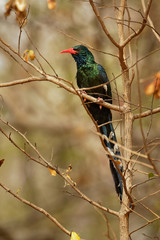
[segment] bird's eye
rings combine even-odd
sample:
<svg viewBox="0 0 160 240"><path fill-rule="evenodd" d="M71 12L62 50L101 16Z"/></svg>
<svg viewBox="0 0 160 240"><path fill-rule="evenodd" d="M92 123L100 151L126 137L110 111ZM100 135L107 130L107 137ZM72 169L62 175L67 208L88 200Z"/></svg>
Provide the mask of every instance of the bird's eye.
<svg viewBox="0 0 160 240"><path fill-rule="evenodd" d="M79 53L80 49L81 48L75 48L77 49L73 49Z"/></svg>

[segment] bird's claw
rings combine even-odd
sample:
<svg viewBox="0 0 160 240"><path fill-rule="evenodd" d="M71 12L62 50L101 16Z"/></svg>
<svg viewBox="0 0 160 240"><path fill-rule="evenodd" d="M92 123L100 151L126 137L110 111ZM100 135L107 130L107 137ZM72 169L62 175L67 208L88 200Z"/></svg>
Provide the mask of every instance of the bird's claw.
<svg viewBox="0 0 160 240"><path fill-rule="evenodd" d="M79 90L80 94L87 94L85 90L80 90L82 89ZM84 99L83 99L85 103L86 101L85 97Z"/></svg>
<svg viewBox="0 0 160 240"><path fill-rule="evenodd" d="M97 99L98 102L103 103L103 98L99 97ZM100 111L102 109L102 105L99 105Z"/></svg>

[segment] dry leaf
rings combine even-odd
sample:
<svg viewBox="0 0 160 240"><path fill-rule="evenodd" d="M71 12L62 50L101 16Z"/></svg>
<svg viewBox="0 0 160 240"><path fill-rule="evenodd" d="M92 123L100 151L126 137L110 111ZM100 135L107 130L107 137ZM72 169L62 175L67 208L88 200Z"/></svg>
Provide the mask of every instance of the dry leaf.
<svg viewBox="0 0 160 240"><path fill-rule="evenodd" d="M69 240L80 240L80 237L74 232L72 232L71 237L71 239Z"/></svg>
<svg viewBox="0 0 160 240"><path fill-rule="evenodd" d="M7 2L5 6L6 10L5 14L4 12L5 17L8 17L9 16L12 9L12 7L13 1L8 1L10 2Z"/></svg>
<svg viewBox="0 0 160 240"><path fill-rule="evenodd" d="M35 54L33 50L25 50L23 54L23 58L27 61L29 60L29 57L31 61L33 61L35 57Z"/></svg>
<svg viewBox="0 0 160 240"><path fill-rule="evenodd" d="M11 0L7 2L5 6L6 10L5 15L7 17L9 16L12 10L14 10L16 14L16 20L19 24L21 26L25 25L27 21L27 14L26 7L27 9L26 0Z"/></svg>
<svg viewBox="0 0 160 240"><path fill-rule="evenodd" d="M160 98L160 72L158 72L155 76L155 78L151 84L150 82L149 86L148 84L144 91L146 95L150 95L154 94L155 99L156 98Z"/></svg>
<svg viewBox="0 0 160 240"><path fill-rule="evenodd" d="M29 56L32 62L33 59L34 61L35 56L34 52L35 51L31 50L29 52Z"/></svg>
<svg viewBox="0 0 160 240"><path fill-rule="evenodd" d="M54 0L47 0L48 4L48 8L51 10L53 10L54 9L56 5L56 1Z"/></svg>
<svg viewBox="0 0 160 240"><path fill-rule="evenodd" d="M26 8L26 0L16 0L15 3L15 5L20 12L24 12Z"/></svg>
<svg viewBox="0 0 160 240"><path fill-rule="evenodd" d="M56 171L55 170L48 167L48 169L50 173L52 176L56 176Z"/></svg>
<svg viewBox="0 0 160 240"><path fill-rule="evenodd" d="M0 168L4 162L4 159L1 159L0 162Z"/></svg>

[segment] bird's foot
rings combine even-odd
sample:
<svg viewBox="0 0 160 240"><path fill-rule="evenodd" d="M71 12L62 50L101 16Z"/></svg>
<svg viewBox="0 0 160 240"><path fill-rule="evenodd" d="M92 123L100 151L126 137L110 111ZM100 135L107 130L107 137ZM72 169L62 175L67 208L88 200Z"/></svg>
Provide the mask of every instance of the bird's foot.
<svg viewBox="0 0 160 240"><path fill-rule="evenodd" d="M80 88L79 92L82 96L83 92L85 94L87 94L85 90L81 90ZM87 99L83 98L84 102L86 102L86 100Z"/></svg>
<svg viewBox="0 0 160 240"><path fill-rule="evenodd" d="M102 99L104 98L98 97L97 100L99 103L103 103L104 100ZM100 111L102 109L102 105L99 105Z"/></svg>

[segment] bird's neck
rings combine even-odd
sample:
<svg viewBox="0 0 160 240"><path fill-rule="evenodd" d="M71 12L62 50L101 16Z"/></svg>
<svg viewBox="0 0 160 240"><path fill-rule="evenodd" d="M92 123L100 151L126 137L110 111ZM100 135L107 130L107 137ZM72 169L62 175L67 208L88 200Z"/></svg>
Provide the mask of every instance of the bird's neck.
<svg viewBox="0 0 160 240"><path fill-rule="evenodd" d="M94 58L88 58L81 56L80 58L75 55L72 55L77 65L77 69L78 69L83 66L93 64L95 63Z"/></svg>

